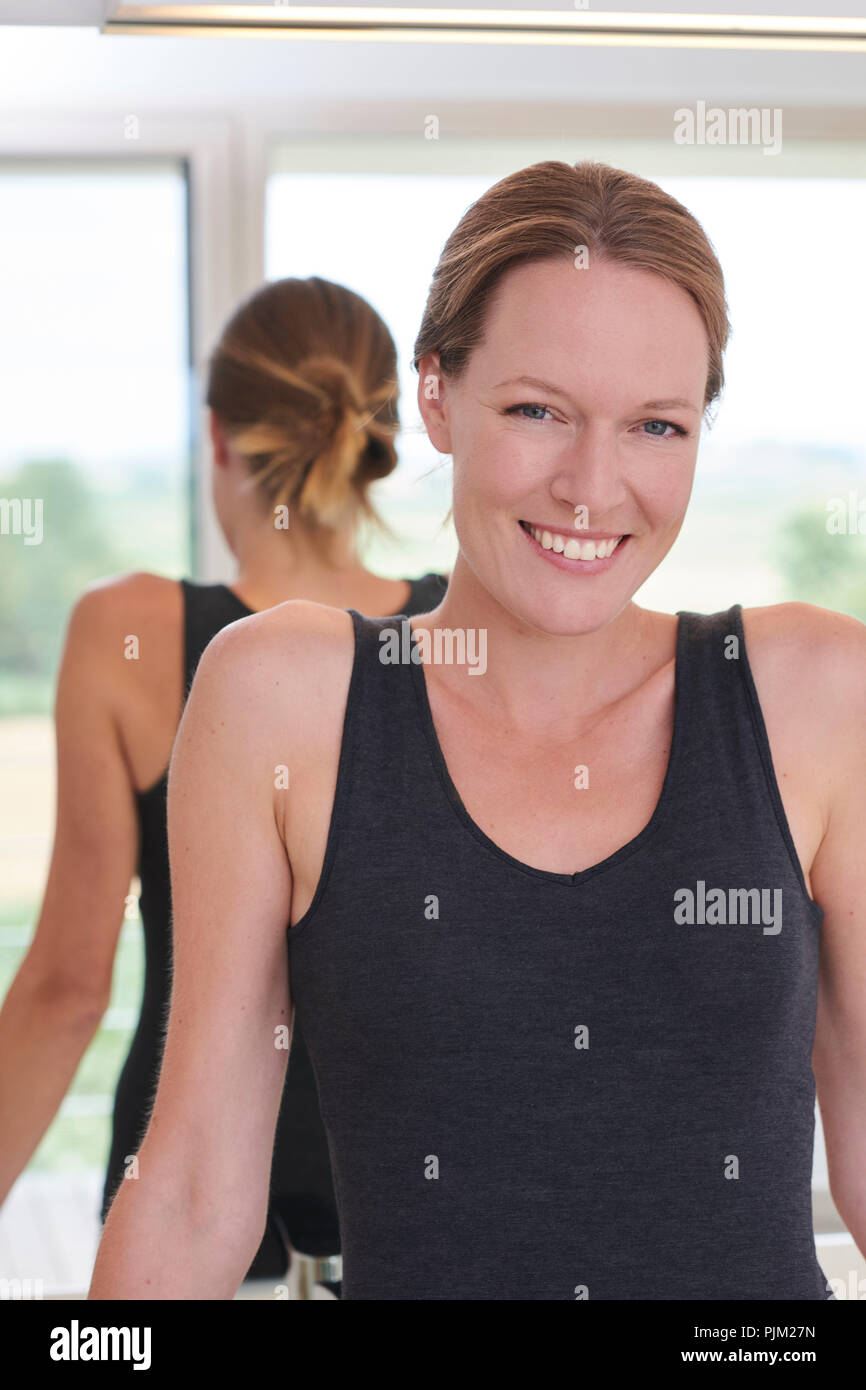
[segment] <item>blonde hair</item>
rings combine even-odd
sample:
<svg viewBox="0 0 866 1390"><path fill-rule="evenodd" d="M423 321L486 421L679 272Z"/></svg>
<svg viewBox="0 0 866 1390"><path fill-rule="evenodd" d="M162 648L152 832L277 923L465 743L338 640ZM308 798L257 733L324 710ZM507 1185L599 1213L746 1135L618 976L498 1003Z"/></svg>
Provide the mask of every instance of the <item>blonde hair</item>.
<svg viewBox="0 0 866 1390"><path fill-rule="evenodd" d="M394 341L382 318L359 294L316 276L306 279L288 278L268 283L243 302L228 321L210 358L206 399L236 450L249 462L251 482L269 508L295 507L316 536L364 516L388 530L367 496L370 483L389 474L397 464L395 437L399 429L397 359Z"/></svg>
<svg viewBox="0 0 866 1390"><path fill-rule="evenodd" d="M510 267L564 255L573 261L577 247L587 247L589 263L604 259L655 272L682 288L697 304L709 338L704 410L720 395L724 383L723 354L730 330L722 269L711 244L697 220L684 206L648 179L589 159L573 165L554 159L531 165L497 182L471 205L447 240L435 270L413 356L414 369L426 354L438 351L442 373L457 380L465 370L473 348L482 340L488 303L496 286Z"/></svg>

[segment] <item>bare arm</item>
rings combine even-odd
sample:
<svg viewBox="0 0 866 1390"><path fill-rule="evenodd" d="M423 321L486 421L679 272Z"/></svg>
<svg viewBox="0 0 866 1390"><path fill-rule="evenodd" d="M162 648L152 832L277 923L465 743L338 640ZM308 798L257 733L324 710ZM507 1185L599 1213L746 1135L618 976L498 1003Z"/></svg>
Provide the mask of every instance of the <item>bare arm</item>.
<svg viewBox="0 0 866 1390"><path fill-rule="evenodd" d="M286 935L291 903L291 866L279 831L275 763L285 761L285 729L291 722L291 680L282 679L290 637L269 612L234 623L217 635L202 657L176 740L170 773L168 814L173 910L174 972L166 1046L153 1114L138 1156L138 1178L123 1181L106 1220L89 1295L91 1299L231 1299L256 1252L265 1224L274 1138L288 1051L275 1045L277 1029L291 1024Z"/></svg>
<svg viewBox="0 0 866 1390"><path fill-rule="evenodd" d="M105 593L90 591L76 604L70 619L59 676L55 708L57 751L57 804L54 843L46 890L34 938L8 991L0 1015L0 1198L2 1202L29 1160L59 1108L108 1003L115 952L137 854L138 831L132 786L112 713L113 684L106 644Z"/></svg>
<svg viewBox="0 0 866 1390"><path fill-rule="evenodd" d="M824 614L808 657L819 673L825 695L825 716L833 737L827 760L831 784L828 826L811 870L813 894L825 911L822 932L818 1010L813 1062L826 1145L831 1196L862 1254L866 1255L866 858L863 839L866 834L866 627L850 618Z"/></svg>

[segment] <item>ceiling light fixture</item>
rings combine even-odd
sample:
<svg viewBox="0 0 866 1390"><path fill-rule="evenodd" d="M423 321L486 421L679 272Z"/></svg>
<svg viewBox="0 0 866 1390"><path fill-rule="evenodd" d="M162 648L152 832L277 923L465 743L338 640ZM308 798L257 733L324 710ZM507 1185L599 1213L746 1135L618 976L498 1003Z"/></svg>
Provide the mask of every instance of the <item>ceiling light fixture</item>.
<svg viewBox="0 0 866 1390"><path fill-rule="evenodd" d="M431 9L310 6L223 4L194 5L113 3L108 0L102 34L324 39L344 41L543 44L675 48L721 48L807 51L866 52L866 20L858 18L749 15L656 14L477 9Z"/></svg>

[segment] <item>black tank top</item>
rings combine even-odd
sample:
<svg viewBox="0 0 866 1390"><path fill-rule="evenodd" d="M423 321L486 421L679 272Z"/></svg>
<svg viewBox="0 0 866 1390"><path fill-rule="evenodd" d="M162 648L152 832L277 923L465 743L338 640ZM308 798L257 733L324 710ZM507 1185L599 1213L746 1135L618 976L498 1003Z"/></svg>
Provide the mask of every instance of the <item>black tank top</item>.
<svg viewBox="0 0 866 1390"><path fill-rule="evenodd" d="M145 959L143 995L139 1022L116 1089L111 1148L103 1194L102 1220L124 1175L124 1158L136 1153L144 1136L158 1082L166 1008L170 993L171 939L170 880L166 822L168 770L149 790L135 794L140 827L139 875L141 883L140 912L142 919ZM294 1026L288 1069L277 1127L271 1185L271 1205L277 1209L294 1247L308 1254L325 1256L340 1253L340 1234L327 1145L318 1108L315 1079L300 1028ZM221 628L253 612L224 584L204 585L182 580L184 603L185 695L188 691L204 647ZM430 573L409 582L412 590L403 611L410 615L429 611L440 603L448 581L441 575ZM269 1273L278 1269L278 1256L258 1260Z"/></svg>
<svg viewBox="0 0 866 1390"><path fill-rule="evenodd" d="M343 729L337 786L321 877L307 913L287 932L293 996L316 1076L337 1191L343 1250L343 1299L822 1300L832 1296L815 1254L811 1199L815 1090L812 1068L821 908L809 897L778 791L766 731L746 653L740 604L723 613L679 613L674 732L663 790L649 823L631 841L586 870L568 874L531 868L497 846L472 820L448 774L432 720L422 664L382 661L380 635L395 623L353 615L355 654Z"/></svg>

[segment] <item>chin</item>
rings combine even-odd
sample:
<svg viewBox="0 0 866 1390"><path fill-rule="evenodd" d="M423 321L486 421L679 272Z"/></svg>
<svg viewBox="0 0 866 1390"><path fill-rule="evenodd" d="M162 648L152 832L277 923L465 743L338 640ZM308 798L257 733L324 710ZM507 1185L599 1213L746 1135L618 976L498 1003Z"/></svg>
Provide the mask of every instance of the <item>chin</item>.
<svg viewBox="0 0 866 1390"><path fill-rule="evenodd" d="M574 637L589 634L603 629L617 617L629 601L629 597L620 595L600 595L589 600L579 597L561 596L554 602L546 601L540 593L528 599L525 591L512 597L500 597L501 604L520 622L535 630L550 636Z"/></svg>

